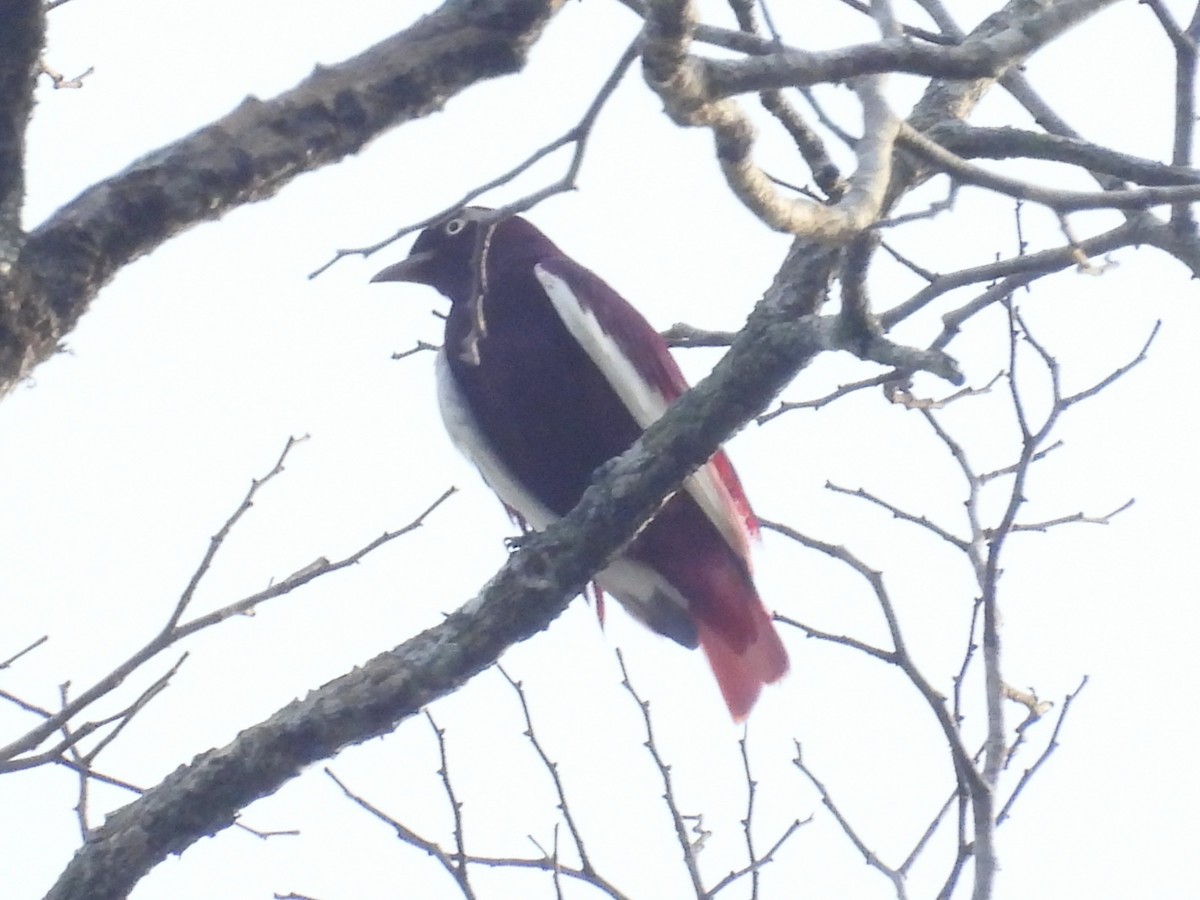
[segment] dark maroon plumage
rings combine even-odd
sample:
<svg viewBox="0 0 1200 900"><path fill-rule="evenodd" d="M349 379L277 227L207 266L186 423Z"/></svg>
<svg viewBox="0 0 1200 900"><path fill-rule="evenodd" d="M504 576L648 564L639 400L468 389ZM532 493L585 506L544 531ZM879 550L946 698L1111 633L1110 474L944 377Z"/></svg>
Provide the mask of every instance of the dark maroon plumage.
<svg viewBox="0 0 1200 900"><path fill-rule="evenodd" d="M531 224L519 217L480 223L487 211L473 208L422 232L407 259L379 273L374 280L414 281L431 285L452 300L439 367L439 399L451 438L477 466L509 510L539 530L574 507L598 466L621 453L688 387L664 343L644 319L605 282L567 257ZM731 465L721 452L674 496L614 564L597 575L597 583L651 628L688 647L704 646L732 715L739 720L748 713L763 683L775 681L787 671L787 655L755 590L750 572L747 542L758 528Z"/></svg>

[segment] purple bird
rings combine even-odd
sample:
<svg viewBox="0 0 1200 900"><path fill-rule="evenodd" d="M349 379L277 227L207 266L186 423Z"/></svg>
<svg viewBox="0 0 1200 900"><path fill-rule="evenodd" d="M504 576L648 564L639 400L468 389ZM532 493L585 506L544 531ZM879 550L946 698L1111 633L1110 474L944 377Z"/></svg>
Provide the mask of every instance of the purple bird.
<svg viewBox="0 0 1200 900"><path fill-rule="evenodd" d="M603 280L565 255L532 224L516 216L488 222L489 210L472 207L422 231L406 259L378 273L372 281L407 281L430 285L451 300L444 345L437 358L438 399L444 423L454 444L471 460L514 518L539 531L574 508L599 466L625 451L689 386L663 340L647 321ZM788 655L753 584L748 545L759 529L733 467L720 450L662 508L619 557L594 577L597 584L647 627L689 648L703 647L732 716L739 722L748 715L764 684L777 681L788 671Z"/></svg>

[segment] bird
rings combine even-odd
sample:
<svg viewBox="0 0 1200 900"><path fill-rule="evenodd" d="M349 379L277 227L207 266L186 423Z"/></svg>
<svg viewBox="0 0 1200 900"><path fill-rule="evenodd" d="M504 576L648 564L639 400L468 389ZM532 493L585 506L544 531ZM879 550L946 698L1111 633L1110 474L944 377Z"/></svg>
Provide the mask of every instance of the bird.
<svg viewBox="0 0 1200 900"><path fill-rule="evenodd" d="M597 275L565 254L532 223L519 215L500 216L484 207L466 207L422 230L406 258L376 273L372 282L409 282L431 286L452 302L436 364L438 403L448 435L519 524L540 531L575 507L599 466L624 452L689 386L663 338L633 306ZM765 685L780 680L790 667L786 649L756 589L751 572L750 547L759 527L733 466L721 449L663 505L619 556L593 578L599 596L607 592L646 627L689 649L703 649L734 722L745 721Z"/></svg>

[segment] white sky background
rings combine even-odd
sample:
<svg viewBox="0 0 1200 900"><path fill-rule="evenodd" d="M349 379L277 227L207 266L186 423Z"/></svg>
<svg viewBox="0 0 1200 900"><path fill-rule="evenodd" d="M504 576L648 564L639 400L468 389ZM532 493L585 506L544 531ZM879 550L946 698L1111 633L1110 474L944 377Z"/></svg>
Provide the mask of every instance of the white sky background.
<svg viewBox="0 0 1200 900"><path fill-rule="evenodd" d="M428 626L470 597L503 561L510 525L475 473L452 451L436 417L430 354L391 361L418 339L439 342L442 300L423 287L368 286L369 275L405 253L408 243L306 279L336 248L374 242L502 171L573 124L637 27L615 2L570 3L537 47L525 75L476 86L439 113L376 141L355 159L300 179L275 198L183 235L123 272L102 293L60 354L0 405L0 659L45 633L51 641L0 675L0 688L51 707L64 680L83 690L160 628L213 535L292 435L311 434L230 539L197 597L197 611L216 608L325 556L341 556L410 519L452 483L462 490L422 528L345 571L186 642L190 657L171 685L98 760L99 769L145 786L311 689ZM1006 680L1057 701L1089 674L1054 754L1000 831L998 897L1186 897L1197 839L1195 600L1192 529L1198 492L1194 384L1195 289L1181 266L1150 250L1120 253L1102 278L1064 272L1021 300L1030 325L1063 365L1066 390L1079 390L1133 357L1158 317L1165 325L1148 363L1063 421L1065 447L1033 470L1026 521L1138 502L1107 527L1079 525L1012 539L1002 584ZM267 98L412 22L416 4L76 1L52 13L48 63L68 75L96 66L81 92L41 90L29 142L27 225L32 226L88 185L255 96ZM503 663L525 683L540 738L559 767L598 868L633 897L677 897L687 885L633 702L622 690L611 646L623 646L635 684L649 700L684 812L702 812L713 837L699 859L711 883L742 863L745 786L733 728L703 660L641 630L615 610L604 633L579 601L544 634L507 653ZM791 819L815 816L764 873L765 897L892 897L891 885L864 864L792 764L793 737L872 847L897 864L952 787L949 758L931 716L897 670L786 630L794 673L765 694L751 722L751 751L760 785L757 844L766 847ZM736 329L770 280L789 242L759 226L720 183L707 133L677 130L633 71L601 119L577 193L546 202L531 217L569 253L604 276L655 323ZM919 530L822 487L826 481L867 489L961 532L963 485L920 418L868 391L817 413L798 411L738 436L731 451L759 513L850 549L885 572L919 665L945 690L960 660L973 590L965 564ZM302 830L267 842L231 829L157 868L132 894L144 898L265 898L292 890L323 899L459 896L441 867L343 799L318 767L243 814L251 828ZM1148 9L1128 2L1055 45L1027 69L1033 83L1084 136L1149 158L1169 156L1172 53ZM509 687L491 671L437 706L472 852L524 856L553 843L554 803ZM0 896L40 897L79 844L70 773L45 769L0 778ZM449 818L429 726L418 719L333 761L347 784L421 834L450 844ZM823 558L769 534L757 559L766 605L816 626L886 643L881 618L863 583ZM1016 251L1010 206L966 188L954 213L903 233L902 249L935 271L982 263ZM1001 391L943 414L981 470L1015 459L1014 428ZM830 0L813 4L822 32L773 5L785 37L812 48L872 37L858 18ZM1005 364L998 309L952 345L977 386ZM804 399L877 371L850 358L821 359L784 394ZM489 897L554 896L546 876L476 874L478 890ZM882 268L873 296L886 309L920 286L901 268ZM1029 120L996 90L972 121L1026 125ZM1028 208L1025 233L1037 249L1062 242L1052 215ZM944 843L914 875L913 896L931 896L944 874ZM805 180L786 143L776 138L760 154L772 173ZM126 687L126 702L178 657L170 651ZM129 795L94 789L93 823ZM0 705L5 736L32 725L28 716ZM698 378L717 354L692 350L680 360ZM889 90L904 113L918 82L894 79ZM1017 768L1031 764L1052 726L1043 720ZM955 3L962 25L973 26L984 4ZM943 195L940 179L913 198L913 207ZM552 162L521 184L525 188L558 176ZM927 339L937 315L898 334ZM825 91L852 132L854 109ZM897 4L904 19L921 22L911 3ZM938 315L974 294L941 300ZM948 390L923 378L922 393Z"/></svg>

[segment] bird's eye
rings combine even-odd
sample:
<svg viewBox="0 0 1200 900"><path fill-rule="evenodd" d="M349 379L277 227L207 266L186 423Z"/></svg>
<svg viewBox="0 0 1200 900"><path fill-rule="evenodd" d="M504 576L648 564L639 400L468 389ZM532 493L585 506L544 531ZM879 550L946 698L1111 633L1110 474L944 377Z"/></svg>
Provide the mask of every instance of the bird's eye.
<svg viewBox="0 0 1200 900"><path fill-rule="evenodd" d="M452 219L443 226L445 234L449 236L455 236L465 228L466 220L460 217Z"/></svg>

